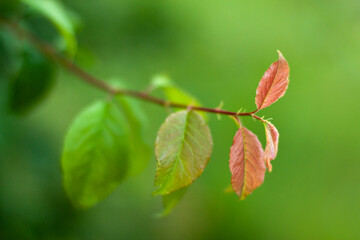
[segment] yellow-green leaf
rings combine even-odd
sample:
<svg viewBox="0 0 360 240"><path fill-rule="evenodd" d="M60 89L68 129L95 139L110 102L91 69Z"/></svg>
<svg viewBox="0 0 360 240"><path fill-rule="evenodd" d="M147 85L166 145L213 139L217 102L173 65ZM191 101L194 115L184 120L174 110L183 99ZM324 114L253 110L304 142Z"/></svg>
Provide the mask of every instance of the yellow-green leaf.
<svg viewBox="0 0 360 240"><path fill-rule="evenodd" d="M165 75L158 75L153 78L151 85L153 88L153 90L158 89L162 90L164 93L168 101L177 103L181 103L186 105L197 106L201 106L200 102L194 97L190 94L184 90L180 88L174 83L170 80L170 78ZM206 114L203 112L200 113L204 118L206 121Z"/></svg>
<svg viewBox="0 0 360 240"><path fill-rule="evenodd" d="M165 195L187 186L196 180L202 173L210 158L213 144L209 128L203 118L196 111L190 111L184 110L172 114L165 120L158 133L155 145L155 154L157 161L157 165L155 181L156 189L153 194Z"/></svg>

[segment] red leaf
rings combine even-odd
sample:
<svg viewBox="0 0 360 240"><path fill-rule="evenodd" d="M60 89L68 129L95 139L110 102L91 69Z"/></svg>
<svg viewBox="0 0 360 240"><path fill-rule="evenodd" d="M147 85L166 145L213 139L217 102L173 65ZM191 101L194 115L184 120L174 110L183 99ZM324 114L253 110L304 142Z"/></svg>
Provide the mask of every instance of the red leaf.
<svg viewBox="0 0 360 240"><path fill-rule="evenodd" d="M256 91L256 96L255 100L258 110L262 109L270 105L275 102L284 95L288 86L289 80L289 67L287 62L279 50L278 52L279 56L279 60L273 63L265 73L259 83L258 87Z"/></svg>
<svg viewBox="0 0 360 240"><path fill-rule="evenodd" d="M258 139L256 135L244 127L240 127L235 136L233 141L233 145L231 146L229 163L230 169L232 175L231 180L232 186L235 192L239 195L240 199L243 199L255 189L261 185L264 179L265 174L264 153L261 144Z"/></svg>
<svg viewBox="0 0 360 240"><path fill-rule="evenodd" d="M272 166L270 162L271 160L275 159L276 156L278 151L278 148L279 134L275 126L269 122L267 121L264 122L266 137L267 144L266 146L264 155L265 161L266 166L269 172L273 171L272 170Z"/></svg>

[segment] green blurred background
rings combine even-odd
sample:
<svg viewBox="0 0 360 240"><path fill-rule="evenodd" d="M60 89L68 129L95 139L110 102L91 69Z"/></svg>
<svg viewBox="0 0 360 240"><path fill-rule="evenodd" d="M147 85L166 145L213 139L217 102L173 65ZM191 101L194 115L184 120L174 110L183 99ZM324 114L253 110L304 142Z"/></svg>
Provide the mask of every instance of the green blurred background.
<svg viewBox="0 0 360 240"><path fill-rule="evenodd" d="M108 198L90 210L78 211L72 207L63 191L59 161L65 132L78 112L98 97L106 97L103 93L83 83L64 70L59 73L57 82L48 98L26 118L10 117L4 109L4 87L0 88L0 239L7 239L358 239L360 235L360 144L358 120L360 116L359 105L360 69L360 2L356 0L287 1L283 0L236 1L146 0L68 0L63 3L81 17L82 26L78 33L78 40L81 50L77 59L80 65L102 79L117 77L122 79L135 89L145 89L154 74L167 73L182 87L198 97L205 106L216 107L223 100L225 109L237 111L241 106L250 111L255 109L254 99L256 87L265 70L277 59L276 49L281 50L291 67L289 88L284 98L258 115L272 118L280 133L279 155L273 163L273 172L266 175L264 184L244 201L239 201L235 194L224 194L223 189L229 185L228 153L236 127L229 118L223 116L220 121L213 115L209 119L214 141L213 155L204 173L193 185L171 215L163 219L155 219L153 214L161 210L161 198L151 196L155 166L154 157L142 174L125 182ZM152 144L158 128L166 116L166 110L143 102L149 117L147 140ZM265 139L262 125L245 116L243 123L258 135L263 144Z"/></svg>

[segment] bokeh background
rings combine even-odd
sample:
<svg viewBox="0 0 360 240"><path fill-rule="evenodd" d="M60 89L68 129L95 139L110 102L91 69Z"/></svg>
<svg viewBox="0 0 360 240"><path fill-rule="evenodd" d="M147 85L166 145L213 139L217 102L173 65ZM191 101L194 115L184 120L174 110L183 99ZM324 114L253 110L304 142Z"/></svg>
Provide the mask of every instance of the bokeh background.
<svg viewBox="0 0 360 240"><path fill-rule="evenodd" d="M213 115L209 119L214 141L213 155L204 173L193 185L171 215L163 219L155 219L153 215L161 209L161 198L151 196L155 166L154 157L142 174L125 182L108 198L93 208L85 211L74 210L64 193L59 162L65 132L78 112L98 97L106 97L103 93L83 83L67 72L60 72L53 90L46 100L27 117L21 118L8 115L4 109L4 88L0 89L1 102L0 119L0 239L7 239L330 239L358 239L360 235L360 140L359 136L360 38L360 2L356 0L330 0L304 1L272 0L247 1L135 0L67 0L63 3L79 15L82 23L78 36L80 51L77 57L78 63L93 74L103 79L116 77L125 80L133 89L145 89L154 74L167 73L183 88L199 98L205 106L216 107L223 100L225 109L237 111L241 106L250 111L255 108L254 99L258 82L269 65L277 59L276 49L281 50L291 66L290 85L285 97L259 114L272 118L280 133L279 155L273 163L273 172L266 175L264 184L244 201L239 201L235 194L225 194L223 190L229 185L228 153L236 127L229 118L223 116L220 121ZM152 146L158 128L166 116L167 110L142 102L149 118L147 139ZM245 117L243 123L258 135L264 145L263 125Z"/></svg>

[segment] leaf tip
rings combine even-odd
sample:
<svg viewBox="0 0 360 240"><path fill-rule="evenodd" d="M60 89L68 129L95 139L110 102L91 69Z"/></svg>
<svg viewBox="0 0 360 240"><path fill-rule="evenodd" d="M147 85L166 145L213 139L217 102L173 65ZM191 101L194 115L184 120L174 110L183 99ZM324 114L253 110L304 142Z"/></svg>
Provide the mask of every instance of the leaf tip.
<svg viewBox="0 0 360 240"><path fill-rule="evenodd" d="M278 56L279 54L279 59L285 59L283 55L280 50L277 50Z"/></svg>

